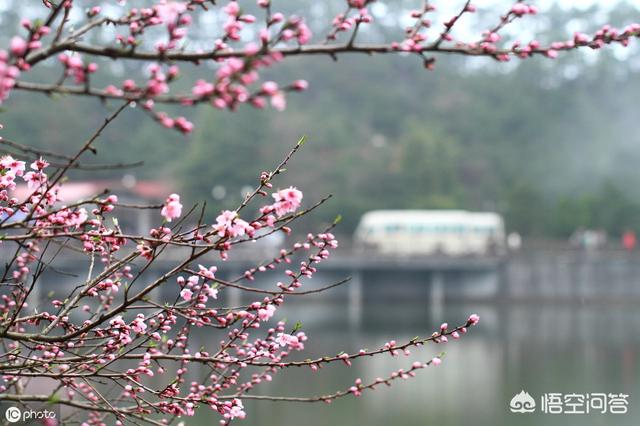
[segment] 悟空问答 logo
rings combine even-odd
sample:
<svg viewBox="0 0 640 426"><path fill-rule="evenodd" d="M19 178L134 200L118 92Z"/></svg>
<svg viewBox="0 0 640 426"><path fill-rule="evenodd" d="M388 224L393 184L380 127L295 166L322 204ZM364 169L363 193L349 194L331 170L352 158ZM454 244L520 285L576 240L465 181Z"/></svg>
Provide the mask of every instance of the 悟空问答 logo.
<svg viewBox="0 0 640 426"><path fill-rule="evenodd" d="M523 390L517 394L511 399L510 404L510 408L511 412L516 413L530 413L534 412L536 407L536 403L534 399L528 393Z"/></svg>

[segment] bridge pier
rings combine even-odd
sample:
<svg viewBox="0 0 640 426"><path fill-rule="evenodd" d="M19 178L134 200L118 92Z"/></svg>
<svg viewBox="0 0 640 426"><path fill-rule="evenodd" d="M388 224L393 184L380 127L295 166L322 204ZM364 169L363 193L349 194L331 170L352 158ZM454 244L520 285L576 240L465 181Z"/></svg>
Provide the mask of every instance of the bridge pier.
<svg viewBox="0 0 640 426"><path fill-rule="evenodd" d="M348 284L348 295L349 303L348 312L349 324L351 328L359 328L362 318L362 311L363 297L362 288L363 284L362 273L361 271L354 271L351 276L351 280Z"/></svg>
<svg viewBox="0 0 640 426"><path fill-rule="evenodd" d="M237 307L241 306L241 299L242 293L240 289L233 287L228 287L224 290L227 292L227 299L229 307Z"/></svg>
<svg viewBox="0 0 640 426"><path fill-rule="evenodd" d="M444 279L443 272L439 271L435 271L431 274L430 293L430 307L432 318L438 319L439 318L443 318L443 311L445 295L444 283Z"/></svg>
<svg viewBox="0 0 640 426"><path fill-rule="evenodd" d="M228 287L224 287L224 297L225 303L227 307L238 307L242 305L242 295L243 291L235 287L226 286ZM230 268L225 272L224 279L231 280L237 277L242 273L239 268Z"/></svg>

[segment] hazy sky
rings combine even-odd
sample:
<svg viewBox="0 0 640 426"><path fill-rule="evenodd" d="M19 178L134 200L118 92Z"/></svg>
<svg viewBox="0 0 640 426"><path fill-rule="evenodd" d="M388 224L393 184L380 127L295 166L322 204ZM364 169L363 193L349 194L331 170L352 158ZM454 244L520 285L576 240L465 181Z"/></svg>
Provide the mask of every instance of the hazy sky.
<svg viewBox="0 0 640 426"><path fill-rule="evenodd" d="M527 3L539 6L541 9L545 9L555 4L559 4L562 8L573 8L586 9L597 4L604 8L611 8L615 7L619 0L529 0ZM474 2L479 8L498 7L514 3L512 0L477 0ZM457 1L442 1L437 5L441 8L445 6L457 7ZM630 0L627 2L640 6L640 0Z"/></svg>
<svg viewBox="0 0 640 426"><path fill-rule="evenodd" d="M619 0L536 0L531 0L526 3L537 5L542 8L546 8L554 4L559 4L563 7L570 8L576 8L585 9L597 4L603 7L614 7ZM484 7L484 5L498 5L508 3L513 3L513 1L501 0L478 0L474 2L480 7ZM640 0L633 0L629 2L640 5Z"/></svg>
<svg viewBox="0 0 640 426"><path fill-rule="evenodd" d="M597 0L542 0L532 3L538 4L543 7L547 7L553 3L557 3L564 7L582 8L586 8L590 7L595 4L599 4L604 7L613 7L618 2L615 0L605 0L607 1ZM630 2L640 4L640 1L634 0Z"/></svg>
<svg viewBox="0 0 640 426"><path fill-rule="evenodd" d="M543 10L555 4L559 4L562 8L573 8L586 9L597 4L606 9L614 8L620 0L528 0L527 3L536 5ZM510 4L513 4L515 0L475 0L474 2L478 8L485 9L495 8L497 10L501 9ZM440 10L458 10L463 1L440 0L434 2ZM628 0L628 2L640 6L640 0Z"/></svg>

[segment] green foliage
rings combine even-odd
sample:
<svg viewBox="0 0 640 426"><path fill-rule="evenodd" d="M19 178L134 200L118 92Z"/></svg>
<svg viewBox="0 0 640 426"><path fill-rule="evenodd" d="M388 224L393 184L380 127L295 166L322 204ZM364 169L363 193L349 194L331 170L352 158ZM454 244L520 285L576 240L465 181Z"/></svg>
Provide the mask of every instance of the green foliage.
<svg viewBox="0 0 640 426"><path fill-rule="evenodd" d="M303 134L308 141L275 184L282 187L294 184L305 191L305 201L311 203L330 193L334 196L315 217L317 222L328 222L340 214L343 218L338 231L350 233L366 210L385 208L460 208L498 211L506 216L508 227L526 234L566 237L578 227L598 227L617 234L628 228L640 230L640 207L634 200L640 197L640 177L636 171L640 159L637 102L640 97L639 73L612 54L599 52L600 61L589 66L584 56L572 53L553 63L545 58L529 60L508 71L490 63L480 68L461 58L440 59L434 72L426 72L414 58L343 56L338 64L321 57L292 60L278 68L272 78L282 82L304 77L312 83L309 92L291 94L286 112L258 111L245 107L236 112L222 112L207 106L179 110L192 118L197 130L187 139L163 129L138 110L127 112L97 145L101 161L129 162L144 159L146 166L134 172L138 178L175 180L187 204L207 200L209 215L238 204L243 186L256 184L260 171L272 168ZM104 117L104 107L94 100L62 98L44 102L40 95L13 93L9 110L0 114L7 138L61 152L72 153ZM180 85L204 76L212 70L204 68L186 70ZM225 197L213 198L212 188L223 185ZM122 170L96 176L119 178ZM560 11L554 11L559 22L567 21ZM87 178L86 174L76 173L75 178Z"/></svg>

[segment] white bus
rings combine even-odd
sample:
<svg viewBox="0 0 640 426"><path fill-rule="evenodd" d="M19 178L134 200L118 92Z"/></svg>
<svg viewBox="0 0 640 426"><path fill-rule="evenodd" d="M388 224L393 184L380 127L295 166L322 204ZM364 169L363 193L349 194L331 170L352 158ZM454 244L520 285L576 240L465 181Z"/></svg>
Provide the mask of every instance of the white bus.
<svg viewBox="0 0 640 426"><path fill-rule="evenodd" d="M355 232L354 242L358 250L372 250L381 254L398 255L432 255L441 254L451 256L478 255L501 255L505 253L505 232L503 218L496 213L482 212L472 212L461 210L377 210L364 214Z"/></svg>

